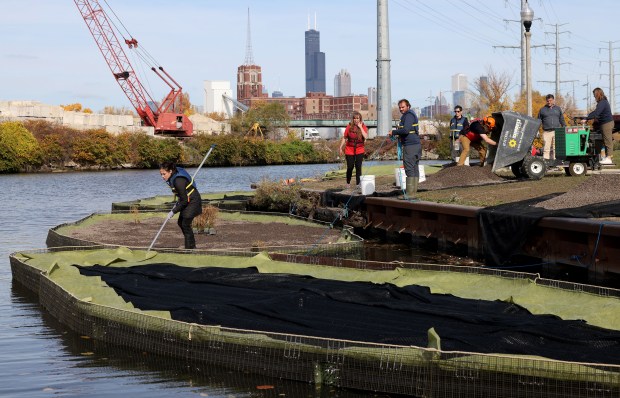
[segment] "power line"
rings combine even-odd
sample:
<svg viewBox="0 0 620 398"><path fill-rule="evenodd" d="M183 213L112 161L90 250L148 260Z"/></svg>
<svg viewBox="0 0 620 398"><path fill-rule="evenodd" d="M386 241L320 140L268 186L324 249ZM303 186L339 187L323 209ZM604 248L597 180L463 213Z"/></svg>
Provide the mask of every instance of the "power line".
<svg viewBox="0 0 620 398"><path fill-rule="evenodd" d="M553 24L555 25L548 24L551 26L555 26L555 32L545 32L546 34L553 33L555 34L555 44L550 46L554 48L555 52L555 81L540 81L538 82L555 83L555 95L556 97L560 95L560 83L563 82L560 78L560 65L565 63L560 62L560 50L568 48L570 47L560 47L559 42L559 35L564 33L568 33L568 31L559 32L559 27L562 26L567 25L567 23L562 24ZM545 63L546 65L551 63ZM569 80L564 82L570 82Z"/></svg>

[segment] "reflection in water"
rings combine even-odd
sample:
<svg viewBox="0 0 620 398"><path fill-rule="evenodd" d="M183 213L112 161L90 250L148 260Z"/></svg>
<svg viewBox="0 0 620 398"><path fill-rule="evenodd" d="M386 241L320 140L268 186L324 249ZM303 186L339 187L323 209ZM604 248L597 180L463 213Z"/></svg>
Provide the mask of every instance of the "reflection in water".
<svg viewBox="0 0 620 398"><path fill-rule="evenodd" d="M95 342L76 335L52 319L39 305L38 298L16 283L12 283L8 256L12 252L45 247L45 240L49 229L63 223L76 221L94 212L109 212L112 203L169 194L169 190L161 180L157 170L117 171L11 175L0 175L0 191L6 207L0 220L0 331L0 397L48 397L52 395L100 397L123 395L134 397L206 396L213 397L334 397L374 396L372 393L358 393L324 388L318 392L309 385L244 374L214 367L205 369ZM248 191L251 184L265 178L274 179L315 177L339 166L330 164L231 168L203 168L196 179L202 192ZM274 389L258 390L260 385L274 386Z"/></svg>
<svg viewBox="0 0 620 398"><path fill-rule="evenodd" d="M107 344L75 333L43 310L38 313L47 331L47 337L53 338L60 343L60 349L56 354L57 358L64 357L70 360L73 373L81 374L80 382L70 388L73 394L92 397L97 394L90 382L97 382L101 374L116 374L129 375L138 380L140 385L148 385L149 389L156 388L166 395L166 390L171 394L181 392L213 397L336 397L349 398L375 396L379 395L340 389L328 386L317 386L306 383L268 377L210 365L199 364ZM15 281L12 286L12 295L35 308L38 304L38 297ZM126 386L109 383L104 392L110 397L127 393ZM48 387L47 392L53 392L54 388ZM64 385L62 389L64 394L68 390Z"/></svg>

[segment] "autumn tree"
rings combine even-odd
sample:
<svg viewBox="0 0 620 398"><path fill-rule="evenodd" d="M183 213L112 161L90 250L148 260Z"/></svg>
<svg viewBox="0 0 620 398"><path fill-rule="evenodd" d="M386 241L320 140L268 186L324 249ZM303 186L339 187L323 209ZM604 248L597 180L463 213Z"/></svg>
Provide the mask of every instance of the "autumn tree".
<svg viewBox="0 0 620 398"><path fill-rule="evenodd" d="M190 97L188 93L182 93L182 94L179 99L179 103L180 107L179 112L185 114L183 115L189 116L196 113L195 109L192 105L190 99Z"/></svg>
<svg viewBox="0 0 620 398"><path fill-rule="evenodd" d="M487 75L477 79L474 84L475 91L472 93L474 97L471 109L472 114L479 116L487 115L496 112L507 110L511 109L511 102L508 95L508 91L511 85L511 77L505 72L500 73L496 72L489 66L487 70Z"/></svg>
<svg viewBox="0 0 620 398"><path fill-rule="evenodd" d="M89 108L82 108L82 105L79 103L74 103L72 104L64 105L60 105L63 110L71 112L81 112L91 114L94 112Z"/></svg>
<svg viewBox="0 0 620 398"><path fill-rule="evenodd" d="M82 110L82 104L78 103L74 103L72 104L64 105L60 105L63 110L71 112L71 111L76 112L81 112Z"/></svg>
<svg viewBox="0 0 620 398"><path fill-rule="evenodd" d="M227 120L227 116L222 112L210 112L205 115L207 117L217 121L223 121Z"/></svg>
<svg viewBox="0 0 620 398"><path fill-rule="evenodd" d="M578 116L576 113L577 108L573 97L569 96L565 97L560 94L555 97L556 101L556 105L562 109L564 116L565 122L568 126L573 124L573 117ZM536 118L541 108L546 105L546 94L542 94L538 91L532 91L532 116ZM520 93L515 96L515 100L513 106L513 110L523 114L527 114L526 93Z"/></svg>
<svg viewBox="0 0 620 398"><path fill-rule="evenodd" d="M15 172L25 167L37 164L39 159L39 145L32 133L25 128L20 122L5 122L0 124L0 173Z"/></svg>
<svg viewBox="0 0 620 398"><path fill-rule="evenodd" d="M125 107L124 106L119 108L118 107L110 106L105 106L102 112L102 113L106 114L117 115L130 115L134 116L134 114L133 110Z"/></svg>
<svg viewBox="0 0 620 398"><path fill-rule="evenodd" d="M283 104L276 102L260 102L255 105L242 116L242 121L241 126L244 132L247 132L256 122L260 125L262 129L268 132L272 132L275 128L288 126L290 118Z"/></svg>
<svg viewBox="0 0 620 398"><path fill-rule="evenodd" d="M544 95L542 95L538 90L532 90L532 117L536 118L540 109L546 104L546 100ZM526 92L516 93L512 109L513 110L524 115L527 115L527 99Z"/></svg>

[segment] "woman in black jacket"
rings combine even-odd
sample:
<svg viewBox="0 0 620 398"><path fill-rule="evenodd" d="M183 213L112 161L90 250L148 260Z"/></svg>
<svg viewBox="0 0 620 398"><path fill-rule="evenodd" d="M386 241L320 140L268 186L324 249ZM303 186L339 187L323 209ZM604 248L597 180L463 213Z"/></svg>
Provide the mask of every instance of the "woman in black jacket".
<svg viewBox="0 0 620 398"><path fill-rule="evenodd" d="M594 119L598 121L604 142L604 146L600 155L600 164L612 164L613 150L613 136L612 136L614 124L611 108L607 98L602 89L597 87L593 90L593 94L597 103L595 110L589 113L587 117L582 121Z"/></svg>
<svg viewBox="0 0 620 398"><path fill-rule="evenodd" d="M195 239L192 227L192 222L195 217L202 213L201 197L192 178L185 169L178 167L172 162L165 162L160 165L160 174L164 180L170 187L178 200L169 214L170 217L179 212L178 224L184 236L185 249L196 249Z"/></svg>

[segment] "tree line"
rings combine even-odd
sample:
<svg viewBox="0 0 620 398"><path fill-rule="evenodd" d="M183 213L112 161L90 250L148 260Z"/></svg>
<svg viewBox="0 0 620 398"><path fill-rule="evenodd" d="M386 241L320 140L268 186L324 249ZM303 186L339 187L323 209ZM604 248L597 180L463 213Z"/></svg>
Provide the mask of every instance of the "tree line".
<svg viewBox="0 0 620 398"><path fill-rule="evenodd" d="M334 162L336 149L326 143L312 143L289 137L276 141L266 140L238 135L209 135L199 134L189 139L181 141L175 138L164 138L151 136L141 132L124 133L113 135L102 129L80 130L45 121L10 121L0 123L0 173L37 172L72 169L85 170L102 170L120 168L155 168L164 161L173 161L188 167L197 166L210 147L215 143L217 150L213 151L207 162L210 166L241 166L307 163L325 163Z"/></svg>

